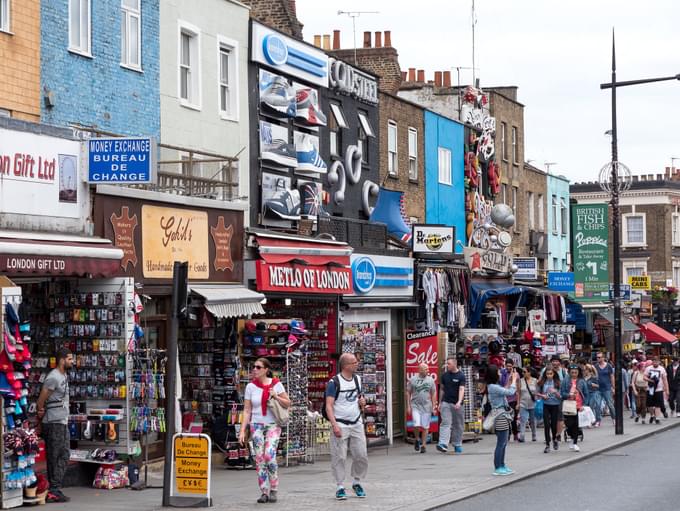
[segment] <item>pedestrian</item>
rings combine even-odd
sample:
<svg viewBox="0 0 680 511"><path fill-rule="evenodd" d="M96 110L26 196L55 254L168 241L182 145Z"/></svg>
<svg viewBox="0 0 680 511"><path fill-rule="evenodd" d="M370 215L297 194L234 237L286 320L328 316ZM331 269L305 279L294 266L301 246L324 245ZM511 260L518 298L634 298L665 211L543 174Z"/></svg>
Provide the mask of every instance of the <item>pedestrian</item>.
<svg viewBox="0 0 680 511"><path fill-rule="evenodd" d="M645 424L647 409L647 399L648 383L645 377L645 371L644 373L643 363L638 361L635 367L632 377L633 392L636 400L636 413L635 422L641 421L642 424Z"/></svg>
<svg viewBox="0 0 680 511"><path fill-rule="evenodd" d="M415 451L422 453L426 452L427 437L429 432L432 415L437 410L436 399L436 386L434 380L429 374L429 368L427 364L423 363L419 365L419 373L410 379L407 386L408 406L408 413L411 414L415 436Z"/></svg>
<svg viewBox="0 0 680 511"><path fill-rule="evenodd" d="M564 368L560 356L555 354L551 357L550 361L550 365L557 376L560 382L566 378L568 374L567 369ZM562 436L562 434L565 428L564 424L564 420L562 412L561 407L558 407L557 428L557 441L559 442ZM541 376L543 376L548 366L545 366L541 372ZM557 388L559 391L559 386Z"/></svg>
<svg viewBox="0 0 680 511"><path fill-rule="evenodd" d="M518 395L516 395L507 397L508 404L512 410L509 415L511 420L511 428L514 442L519 440L518 433L518 426L517 422L519 409L518 399ZM506 359L505 366L500 373L500 385L505 386L513 374L517 373L514 361L510 359Z"/></svg>
<svg viewBox="0 0 680 511"><path fill-rule="evenodd" d="M582 409L587 400L588 390L578 365L571 365L569 369L569 374L567 378L563 380L560 387L563 404L568 401L575 401L575 414L567 414L563 412L567 432L572 441L569 449L577 452L581 450L578 445L578 440L580 433L578 416L578 412Z"/></svg>
<svg viewBox="0 0 680 511"><path fill-rule="evenodd" d="M464 373L458 369L457 358L449 357L446 361L446 370L442 376L440 386L439 409L442 421L440 428L437 450L444 453L448 452L448 444L453 444L455 453L463 453L462 442L464 427L464 411L463 407L466 381Z"/></svg>
<svg viewBox="0 0 680 511"><path fill-rule="evenodd" d="M362 417L362 412L365 405L360 378L356 373L358 365L358 361L355 355L350 353L343 353L339 358L338 363L340 371L328 384L326 391L326 412L332 427L333 434L330 439L331 469L337 485L335 496L337 500L346 500L347 496L344 486L346 474L346 460L349 449L352 459L352 463L350 471L352 479L352 488L356 496L360 498L365 498L366 494L360 482L365 479L368 469L368 461L366 439Z"/></svg>
<svg viewBox="0 0 680 511"><path fill-rule="evenodd" d="M68 348L62 347L56 353L57 367L51 370L45 379L37 401L37 418L42 420L42 435L45 441L49 487L46 502L61 503L70 501L69 497L65 496L62 491L63 480L70 457L70 437L68 422L70 410L69 395L69 388L67 372L73 365L73 354Z"/></svg>
<svg viewBox="0 0 680 511"><path fill-rule="evenodd" d="M282 383L272 375L271 364L267 358L258 358L253 365L252 377L245 389L244 396L244 406L243 425L248 425L254 450L256 469L261 496L257 499L258 503L277 502L277 496L279 480L278 476L277 453L278 444L281 434L281 427L277 425L275 417L268 403L270 399L274 399L284 408L289 408L291 402ZM239 442L245 446L246 426L239 431Z"/></svg>
<svg viewBox="0 0 680 511"><path fill-rule="evenodd" d="M524 367L522 377L518 385L519 389L519 441L523 443L525 440L525 432L528 421L532 434L532 441L536 442L536 422L535 407L538 390L537 382L534 369Z"/></svg>
<svg viewBox="0 0 680 511"><path fill-rule="evenodd" d="M650 414L650 424L654 423L661 424L656 410L662 413L662 407L664 402L664 398L668 398L668 383L666 370L660 364L660 360L658 356L654 356L652 360L652 364L645 369L644 375L649 385L648 391L647 404Z"/></svg>
<svg viewBox="0 0 680 511"><path fill-rule="evenodd" d="M538 383L538 395L543 401L543 413L545 444L544 453L550 453L551 440L553 449L557 451L559 447L558 442L558 434L557 430L559 414L559 409L561 405L560 384L560 379L552 365L548 365Z"/></svg>
<svg viewBox="0 0 680 511"><path fill-rule="evenodd" d="M671 363L666 370L669 386L669 405L671 412L675 412L675 416L676 418L680 417L680 360L674 356Z"/></svg>
<svg viewBox="0 0 680 511"><path fill-rule="evenodd" d="M586 364L584 373L584 377L588 393L588 405L595 415L595 409L601 409L602 404L599 392L599 381L595 367L590 364ZM595 427L597 427L597 423L595 423Z"/></svg>
<svg viewBox="0 0 680 511"><path fill-rule="evenodd" d="M599 393L602 404L606 404L612 420L615 420L615 409L613 399L615 390L614 383L614 370L610 363L605 358L603 352L598 352L596 356L596 368L598 375ZM596 418L596 427L601 426L602 411L601 407L594 411Z"/></svg>
<svg viewBox="0 0 680 511"><path fill-rule="evenodd" d="M626 382L626 387L627 396L630 406L631 414L631 418L635 418L637 415L636 399L633 390L633 376L634 372L637 367L637 360L632 360L625 371L627 375Z"/></svg>
<svg viewBox="0 0 680 511"><path fill-rule="evenodd" d="M499 373L498 368L494 365L490 365L486 371L485 379L487 396L492 409L490 413L499 413L496 419L494 426L497 441L494 453L494 470L493 475L500 476L510 475L515 472L505 465L505 453L509 438L510 428L510 416L509 418L510 407L508 401L508 397L517 396L517 391L516 386L519 376L516 371L512 371L508 376L505 385L499 385Z"/></svg>

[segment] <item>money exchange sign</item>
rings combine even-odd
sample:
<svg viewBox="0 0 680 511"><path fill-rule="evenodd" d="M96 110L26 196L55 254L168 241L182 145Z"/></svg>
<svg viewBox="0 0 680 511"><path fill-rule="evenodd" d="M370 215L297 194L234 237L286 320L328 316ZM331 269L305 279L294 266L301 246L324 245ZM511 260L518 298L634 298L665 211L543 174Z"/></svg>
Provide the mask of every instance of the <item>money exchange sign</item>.
<svg viewBox="0 0 680 511"><path fill-rule="evenodd" d="M608 243L608 204L581 204L572 206L571 212L572 224L572 243L575 287L574 296L578 302L608 300L609 290Z"/></svg>

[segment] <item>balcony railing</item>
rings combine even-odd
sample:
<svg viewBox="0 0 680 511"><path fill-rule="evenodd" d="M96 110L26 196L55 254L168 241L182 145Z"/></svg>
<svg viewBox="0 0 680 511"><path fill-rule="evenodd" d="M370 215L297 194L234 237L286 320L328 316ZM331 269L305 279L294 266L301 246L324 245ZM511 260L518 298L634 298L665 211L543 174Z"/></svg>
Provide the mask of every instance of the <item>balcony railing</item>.
<svg viewBox="0 0 680 511"><path fill-rule="evenodd" d="M389 247L387 228L385 224L339 217L328 217L318 219L317 234L330 234L338 241L346 242L354 248L355 252L375 254L384 254L388 252L395 255L405 255L409 252L405 249L393 248Z"/></svg>

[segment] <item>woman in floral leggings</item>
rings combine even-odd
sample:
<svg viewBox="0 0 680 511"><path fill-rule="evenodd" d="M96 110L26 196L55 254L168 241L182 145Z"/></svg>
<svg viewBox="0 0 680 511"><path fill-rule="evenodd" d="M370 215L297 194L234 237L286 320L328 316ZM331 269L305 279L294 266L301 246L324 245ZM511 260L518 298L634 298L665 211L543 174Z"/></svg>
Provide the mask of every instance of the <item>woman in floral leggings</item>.
<svg viewBox="0 0 680 511"><path fill-rule="evenodd" d="M278 468L276 457L278 443L281 433L281 428L276 424L274 416L266 404L271 396L287 409L290 405L290 400L283 386L280 381L272 377L270 362L264 358L259 358L254 362L251 382L246 386L244 400L244 417L243 424L250 424L251 436L255 453L255 458L258 477L258 483L261 493L258 503L277 502ZM241 426L239 437L240 444L245 444L245 427Z"/></svg>

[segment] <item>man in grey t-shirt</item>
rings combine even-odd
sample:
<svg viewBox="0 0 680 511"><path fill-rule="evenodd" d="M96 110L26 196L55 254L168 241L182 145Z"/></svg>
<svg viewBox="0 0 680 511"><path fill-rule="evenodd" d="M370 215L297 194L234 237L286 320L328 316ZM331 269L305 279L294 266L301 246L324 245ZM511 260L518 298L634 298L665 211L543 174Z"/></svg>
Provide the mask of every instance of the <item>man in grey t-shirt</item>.
<svg viewBox="0 0 680 511"><path fill-rule="evenodd" d="M67 371L73 366L73 354L66 348L61 348L56 352L57 367L50 372L45 380L37 402L37 410L38 418L42 420L42 430L46 445L47 465L47 471L49 486L47 502L67 502L71 500L63 494L61 490L63 480L70 456L70 436L68 427L69 409L69 389Z"/></svg>
<svg viewBox="0 0 680 511"><path fill-rule="evenodd" d="M429 370L427 364L419 364L419 374L414 376L409 380L407 388L408 400L408 412L412 417L413 425L416 439L415 442L415 450L425 454L426 449L427 437L429 430L432 413L436 408L436 386L433 378L428 374Z"/></svg>

